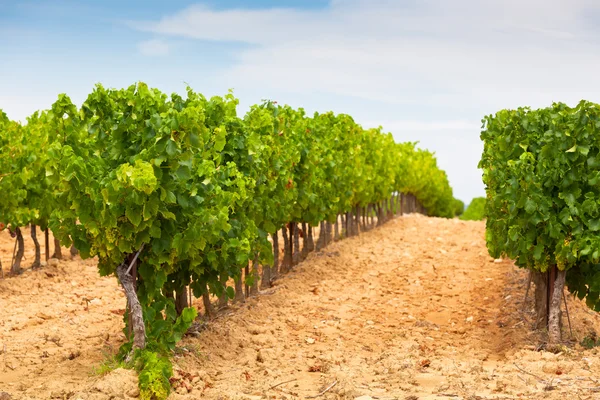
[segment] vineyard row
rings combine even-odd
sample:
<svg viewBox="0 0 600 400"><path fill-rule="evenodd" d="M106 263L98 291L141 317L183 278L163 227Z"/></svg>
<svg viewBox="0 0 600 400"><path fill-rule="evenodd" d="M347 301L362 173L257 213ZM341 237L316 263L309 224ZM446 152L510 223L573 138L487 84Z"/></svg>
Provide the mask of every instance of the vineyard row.
<svg viewBox="0 0 600 400"><path fill-rule="evenodd" d="M269 284L277 273L286 271L308 251L325 246L334 237L354 235L372 225L375 218L380 224L400 210L402 204L433 216L452 217L463 207L454 197L445 172L438 168L434 154L417 148L415 143L398 143L380 128L364 129L348 115L331 113L307 115L305 111L267 101L253 107L241 118L237 116L238 101L232 94L208 99L188 88L186 98L174 94L169 96L140 82L125 89L106 89L99 84L79 108L64 94L47 110L34 113L23 126L0 114L0 190L4 197L0 205L0 220L13 231L31 224L50 229L65 246L74 245L83 258L97 256L100 275L117 274L129 302L125 318L129 340L122 348L119 356L139 369L142 398L165 398L169 391L170 362L167 357L198 314L184 297L188 287L198 299L212 294L225 301L242 295L242 287L256 288L261 273L263 287ZM276 266L279 245L277 231L283 236L284 256L280 266ZM319 225L320 235L315 246L311 230ZM306 240L302 253L298 241L301 233Z"/></svg>

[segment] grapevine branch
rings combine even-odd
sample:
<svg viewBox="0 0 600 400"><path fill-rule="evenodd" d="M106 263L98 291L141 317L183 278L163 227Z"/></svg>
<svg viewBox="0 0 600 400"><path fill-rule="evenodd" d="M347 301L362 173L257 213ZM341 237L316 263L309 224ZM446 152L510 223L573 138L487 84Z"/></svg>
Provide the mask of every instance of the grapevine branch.
<svg viewBox="0 0 600 400"><path fill-rule="evenodd" d="M144 248L144 244L142 244L142 245L135 255L128 268L125 273L125 274L129 275L130 272L138 257L140 253L143 249Z"/></svg>
<svg viewBox="0 0 600 400"><path fill-rule="evenodd" d="M12 257L11 262L11 270L13 266L15 261L16 251L17 247L18 239L15 239L15 245L14 245Z"/></svg>
<svg viewBox="0 0 600 400"><path fill-rule="evenodd" d="M569 311L565 294L563 288L563 298L568 321L571 338L573 338L573 332L571 324L571 320L570 318Z"/></svg>
<svg viewBox="0 0 600 400"><path fill-rule="evenodd" d="M524 313L525 312L526 304L532 281L532 277L533 273L532 271L529 271L529 275L528 280L527 287L523 303L522 313Z"/></svg>

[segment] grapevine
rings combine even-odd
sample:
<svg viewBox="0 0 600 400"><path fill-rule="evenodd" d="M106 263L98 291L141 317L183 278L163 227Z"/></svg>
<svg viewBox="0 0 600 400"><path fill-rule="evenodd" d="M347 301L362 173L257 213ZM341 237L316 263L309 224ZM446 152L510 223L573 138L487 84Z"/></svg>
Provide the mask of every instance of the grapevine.
<svg viewBox="0 0 600 400"><path fill-rule="evenodd" d="M583 100L573 108L559 102L543 109L520 108L515 110L502 110L483 119L484 127L481 137L485 144L480 166L483 170L487 193L485 212L487 219L487 243L490 254L495 257L506 256L514 259L517 265L532 270L537 289L548 287L547 292L535 296L546 301L537 301L538 325L548 325L551 342L556 343L560 340L560 305L562 286L566 283L569 290L586 301L591 308L600 311L600 283L598 271L600 260L600 205L598 201L600 194L600 170L598 138L600 126L600 106Z"/></svg>
<svg viewBox="0 0 600 400"><path fill-rule="evenodd" d="M0 155L0 185L12 198L0 207L1 219L12 228L34 223L48 225L64 245L75 245L83 258L97 257L100 275L117 275L127 295L129 308L124 317L127 340L119 355L139 368L141 398L164 398L169 391L168 382L171 372L168 356L198 314L192 306L187 289L191 287L194 297L202 297L210 313L210 295L218 296L223 304L234 298L242 302L247 294L269 286L273 278L296 265L307 252L327 246L335 226L334 241L371 228L374 217L381 223L401 212L421 211L434 216L453 217L457 208L445 171L440 170L432 153L417 148L415 143L397 143L382 128L364 129L348 115L329 113L313 115L268 101L252 107L242 119L237 114L238 100L230 93L208 99L188 87L185 99L177 94L169 96L140 82L123 89L107 89L99 84L78 109L65 94L48 110L32 116L25 127L8 120L3 113L0 119L0 145L11 150ZM285 260L278 260L278 231L284 234ZM312 242L312 229L321 226L317 247ZM31 147L26 144L25 132L36 138ZM26 163L34 159L38 160L31 172ZM299 237L301 230L305 241L300 253Z"/></svg>

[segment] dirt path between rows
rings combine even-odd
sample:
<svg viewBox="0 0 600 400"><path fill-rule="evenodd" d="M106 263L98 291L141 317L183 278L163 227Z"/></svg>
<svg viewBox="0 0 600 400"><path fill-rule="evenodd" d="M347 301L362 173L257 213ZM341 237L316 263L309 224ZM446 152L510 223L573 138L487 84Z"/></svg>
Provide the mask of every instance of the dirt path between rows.
<svg viewBox="0 0 600 400"><path fill-rule="evenodd" d="M184 338L175 356L174 399L230 399L305 398L321 394L320 399L429 399L600 399L600 371L600 360L596 349L586 350L574 345L557 354L537 350L542 334L530 331L531 303L522 311L527 276L508 261L492 261L485 248L483 223L413 216L400 217L368 233L332 244L322 252L314 254L261 295L222 312L217 319L201 325L201 332ZM113 278L98 278L93 261L74 260L0 282L0 308L3 312L0 334L0 387L17 399L71 398L85 400L128 399L137 397L135 374L121 369L101 377L91 372L120 345L124 299ZM575 338L580 340L592 330L600 330L600 318L574 298L568 300ZM12 252L12 241L2 236L0 255L4 260L7 247ZM571 337L565 321L565 339Z"/></svg>

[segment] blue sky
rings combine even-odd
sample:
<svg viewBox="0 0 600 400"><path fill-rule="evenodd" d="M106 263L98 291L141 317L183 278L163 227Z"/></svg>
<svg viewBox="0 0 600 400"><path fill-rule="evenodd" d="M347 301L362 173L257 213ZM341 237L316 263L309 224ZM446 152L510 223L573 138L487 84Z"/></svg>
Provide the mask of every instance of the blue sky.
<svg viewBox="0 0 600 400"><path fill-rule="evenodd" d="M479 136L481 118L500 109L529 105L540 108L558 100L573 104L583 98L600 102L600 80L596 79L600 58L600 34L596 22L600 16L600 5L593 0L461 0L203 1L124 1L106 0L12 1L0 0L0 106L12 119L23 120L35 110L49 107L59 93L66 93L79 104L98 82L111 87L122 87L141 80L166 92L184 92L185 82L206 95L222 95L231 87L240 99L240 115L252 104L268 98L312 111L332 111L349 114L366 127L381 125L399 141L420 141L422 147L435 151L441 167L447 171L456 196L466 201L484 194L480 171L476 168L482 149Z"/></svg>

